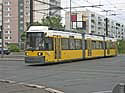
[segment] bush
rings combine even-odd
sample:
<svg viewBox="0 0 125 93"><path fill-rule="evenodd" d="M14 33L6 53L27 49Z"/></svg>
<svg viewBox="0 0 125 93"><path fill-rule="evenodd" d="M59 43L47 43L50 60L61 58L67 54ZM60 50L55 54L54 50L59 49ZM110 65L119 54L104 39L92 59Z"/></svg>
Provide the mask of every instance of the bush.
<svg viewBox="0 0 125 93"><path fill-rule="evenodd" d="M19 52L20 51L19 47L15 44L10 44L9 46L8 44L8 49L12 52Z"/></svg>
<svg viewBox="0 0 125 93"><path fill-rule="evenodd" d="M123 40L119 40L118 43L118 52L121 54L125 54L125 41Z"/></svg>

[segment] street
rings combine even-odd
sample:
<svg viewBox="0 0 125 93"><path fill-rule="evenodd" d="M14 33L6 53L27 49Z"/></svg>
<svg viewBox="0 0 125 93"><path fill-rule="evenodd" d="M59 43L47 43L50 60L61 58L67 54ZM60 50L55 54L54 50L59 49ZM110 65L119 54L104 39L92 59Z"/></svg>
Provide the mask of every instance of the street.
<svg viewBox="0 0 125 93"><path fill-rule="evenodd" d="M37 84L42 85L53 88L58 90L63 91L66 93L90 93L102 91L109 91L117 84L121 82L124 83L125 81L125 55L120 55L116 57L103 58L99 59L87 60L73 62L67 63L56 64L52 65L38 66L27 66L24 62L23 60L8 61L0 60L0 79L8 80L12 80L18 82L24 82L33 84Z"/></svg>

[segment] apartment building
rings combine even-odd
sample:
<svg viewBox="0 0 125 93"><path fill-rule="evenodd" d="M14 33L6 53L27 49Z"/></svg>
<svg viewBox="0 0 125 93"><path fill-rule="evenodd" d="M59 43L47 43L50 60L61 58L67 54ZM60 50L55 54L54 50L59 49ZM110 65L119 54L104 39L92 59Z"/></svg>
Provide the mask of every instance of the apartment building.
<svg viewBox="0 0 125 93"><path fill-rule="evenodd" d="M27 27L30 22L30 0L24 0L24 31L27 31Z"/></svg>
<svg viewBox="0 0 125 93"><path fill-rule="evenodd" d="M65 20L66 29L76 29L81 31L81 32L94 34L101 35L105 35L105 37L107 33L109 35L107 36L114 37L121 40L121 39L125 39L125 28L124 24L118 22L111 19L107 18L107 21L106 18L107 17L98 14L94 12L87 10L83 11L73 11L71 15L71 26L70 23L70 12L66 12L65 18L66 22ZM106 33L106 22L107 22L108 31Z"/></svg>
<svg viewBox="0 0 125 93"><path fill-rule="evenodd" d="M2 25L2 0L0 0L0 28ZM1 34L1 27L0 29L0 47L2 47L2 43Z"/></svg>
<svg viewBox="0 0 125 93"><path fill-rule="evenodd" d="M24 0L3 0L3 33L4 43L4 47L6 47L9 43L13 43L18 44L21 42L21 37L20 39L21 34L24 30Z"/></svg>

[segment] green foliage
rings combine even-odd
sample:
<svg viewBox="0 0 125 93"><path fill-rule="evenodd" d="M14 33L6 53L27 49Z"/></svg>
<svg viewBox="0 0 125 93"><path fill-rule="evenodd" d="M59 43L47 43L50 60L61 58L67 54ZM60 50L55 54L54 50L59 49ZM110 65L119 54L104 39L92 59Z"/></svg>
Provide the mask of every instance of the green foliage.
<svg viewBox="0 0 125 93"><path fill-rule="evenodd" d="M8 48L11 52L19 52L20 50L18 46L19 45L14 44L10 44L9 43Z"/></svg>
<svg viewBox="0 0 125 93"><path fill-rule="evenodd" d="M57 16L48 17L50 16L47 17L43 19L40 20L42 21L41 24L43 26L48 26L52 28L63 28L61 21L61 17Z"/></svg>
<svg viewBox="0 0 125 93"><path fill-rule="evenodd" d="M27 23L27 25L26 23L28 29L31 25L34 26L48 26L48 27L57 29L60 28L58 29L63 28L64 28L62 25L61 21L61 17L59 16L51 16L53 17L48 16L45 18L41 19L41 22L35 22L32 24Z"/></svg>
<svg viewBox="0 0 125 93"><path fill-rule="evenodd" d="M119 40L118 43L118 52L121 54L125 53L125 41L123 40Z"/></svg>
<svg viewBox="0 0 125 93"><path fill-rule="evenodd" d="M24 33L21 33L21 39L23 43L26 39L26 32L22 32Z"/></svg>

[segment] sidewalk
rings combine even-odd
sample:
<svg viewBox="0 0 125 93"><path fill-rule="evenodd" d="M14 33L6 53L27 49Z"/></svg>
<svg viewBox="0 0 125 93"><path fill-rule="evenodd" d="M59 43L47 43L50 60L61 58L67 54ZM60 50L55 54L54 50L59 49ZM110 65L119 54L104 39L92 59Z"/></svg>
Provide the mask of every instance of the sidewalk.
<svg viewBox="0 0 125 93"><path fill-rule="evenodd" d="M24 52L13 52L9 55L5 55L4 53L3 58L2 58L0 53L0 61L24 61L24 56L25 58Z"/></svg>

